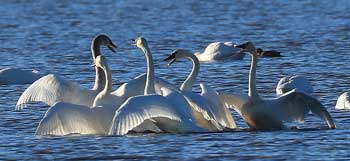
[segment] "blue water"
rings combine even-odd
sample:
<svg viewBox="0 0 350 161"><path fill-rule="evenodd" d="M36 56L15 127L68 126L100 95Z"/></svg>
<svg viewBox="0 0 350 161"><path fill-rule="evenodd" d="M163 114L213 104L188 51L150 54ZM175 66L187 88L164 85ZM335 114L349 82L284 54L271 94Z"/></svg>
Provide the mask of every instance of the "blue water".
<svg viewBox="0 0 350 161"><path fill-rule="evenodd" d="M311 81L317 97L329 110L337 125L336 130L325 130L325 123L312 115L308 116L304 124L299 124L304 130L295 130L264 132L253 132L243 131L220 133L175 135L171 134L163 134L131 135L122 137L83 136L61 137L36 137L33 133L48 107L43 104L34 104L20 112L14 111L16 101L28 85L0 85L0 159L20 160L39 159L59 160L66 159L133 159L166 160L170 159L185 160L199 159L206 160L319 160L350 160L350 111L336 111L334 107L338 96L345 91L350 91L350 76L349 72L350 52L350 0L296 1L233 1L229 0L211 1L166 1L160 0L96 1L82 0L78 1L16 0L2 0L0 7L0 56L0 68L13 67L31 70L35 69L45 73L58 73L68 79L74 80L90 89L94 78L94 70L90 65L92 61L90 51L91 39L98 33L107 33L119 47L116 55L105 49L101 50L108 59L113 72L113 83L115 88L146 70L146 64L142 53L133 46L129 45L129 39L143 36L148 39L155 61L157 75L179 85L190 71L190 62L184 61L174 64L170 69L163 60L173 49L180 48L201 51L212 41L233 41L239 43L250 40L260 47L282 51L285 57L274 59L260 59L258 66L257 83L259 92L265 97L274 97L276 84L281 77L293 74L305 76ZM231 61L202 64L198 80L208 84L220 92L247 92L248 74L250 59L247 55L243 61ZM233 112L237 124L244 129L248 127L237 114ZM194 88L199 91L198 85Z"/></svg>

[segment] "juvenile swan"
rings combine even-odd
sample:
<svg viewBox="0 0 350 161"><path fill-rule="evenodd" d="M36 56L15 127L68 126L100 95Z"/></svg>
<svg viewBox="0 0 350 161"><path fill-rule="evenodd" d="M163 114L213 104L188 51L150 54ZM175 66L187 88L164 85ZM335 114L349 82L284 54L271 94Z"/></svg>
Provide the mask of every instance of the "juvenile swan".
<svg viewBox="0 0 350 161"><path fill-rule="evenodd" d="M30 102L43 102L51 106L57 102L63 102L68 103L85 106L91 107L93 104L94 99L98 93L102 90L105 83L105 76L103 70L95 67L96 74L95 75L95 81L94 85L92 89L87 89L83 88L73 81L67 80L63 78L56 75L50 74L43 77L36 81L25 90L22 94L17 102L16 106L16 110L22 110L25 105ZM92 41L91 50L94 61L97 56L101 55L100 50L100 46L105 46L114 52L116 47L108 36L102 34L95 37Z"/></svg>
<svg viewBox="0 0 350 161"><path fill-rule="evenodd" d="M248 97L237 96L231 95L220 95L221 99L229 106L234 106L234 108L243 118L250 127L251 129L260 130L266 130L279 129L283 128L283 122L286 121L288 122L293 121L303 121L306 114L311 110L312 113L320 117L327 122L329 128L333 129L337 126L334 123L332 118L326 109L319 101L312 97L302 92L299 92L295 89L280 96L276 98L267 100L260 98L256 89L256 70L258 55L257 55L255 46L250 41L241 45L236 46L240 48L247 51L252 55L252 59L249 76L249 86Z"/></svg>

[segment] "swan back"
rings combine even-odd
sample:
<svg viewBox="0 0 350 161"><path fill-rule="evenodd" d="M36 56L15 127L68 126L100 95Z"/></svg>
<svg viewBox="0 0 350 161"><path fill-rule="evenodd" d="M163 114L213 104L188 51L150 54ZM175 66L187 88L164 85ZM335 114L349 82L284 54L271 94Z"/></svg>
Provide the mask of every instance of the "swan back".
<svg viewBox="0 0 350 161"><path fill-rule="evenodd" d="M350 109L350 93L348 92L346 92L341 95L339 97L336 104L335 108L338 109Z"/></svg>
<svg viewBox="0 0 350 161"><path fill-rule="evenodd" d="M313 88L310 82L304 77L295 75L293 76L286 76L281 79L280 80L276 88L276 93L277 95L281 95L294 89L299 89L297 90L305 93L311 95L313 94Z"/></svg>
<svg viewBox="0 0 350 161"><path fill-rule="evenodd" d="M5 68L0 70L0 85L3 84L27 84L32 83L41 77L42 75L37 73L34 71L27 71L19 69L13 68Z"/></svg>
<svg viewBox="0 0 350 161"><path fill-rule="evenodd" d="M202 54L195 55L199 58L200 62L201 61L222 60L226 58L235 59L243 59L243 58L245 54L241 54L240 49L235 47L233 42L224 42L226 43L220 42L215 42L208 45Z"/></svg>

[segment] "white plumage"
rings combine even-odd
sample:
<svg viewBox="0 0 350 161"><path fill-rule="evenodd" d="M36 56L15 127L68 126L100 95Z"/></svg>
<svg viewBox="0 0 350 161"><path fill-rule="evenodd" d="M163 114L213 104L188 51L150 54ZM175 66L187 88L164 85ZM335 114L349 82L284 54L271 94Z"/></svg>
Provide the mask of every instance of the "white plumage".
<svg viewBox="0 0 350 161"><path fill-rule="evenodd" d="M308 80L307 78L301 76L295 75L291 76L286 76L280 79L276 88L276 93L277 95L281 95L290 91L294 89L296 89L301 92L303 92L310 95L313 95L313 88L311 84Z"/></svg>
<svg viewBox="0 0 350 161"><path fill-rule="evenodd" d="M98 90L92 89L87 89L80 87L76 82L66 80L56 75L50 74L43 77L36 81L25 90L22 94L17 102L16 110L22 110L26 103L31 102L43 102L51 106L58 102L64 102L78 105L87 106L92 106L94 99L99 92Z"/></svg>
<svg viewBox="0 0 350 161"><path fill-rule="evenodd" d="M3 68L5 69L0 69L0 85L5 84L27 84L32 83L41 77L42 75L36 71L28 71L20 69L12 68Z"/></svg>
<svg viewBox="0 0 350 161"><path fill-rule="evenodd" d="M113 119L114 113L122 102L118 102L119 100L117 96L112 95L109 93L111 86L111 76L109 68L105 59L103 56L97 56L95 60L96 66L102 69L105 73L106 78L105 85L104 89L93 99L93 106L85 106L62 102L55 103L54 105L50 107L41 121L37 129L36 134L39 135L64 135L76 133L79 134L96 134L105 135L108 133L112 119Z"/></svg>
<svg viewBox="0 0 350 161"><path fill-rule="evenodd" d="M225 59L236 60L241 60L244 58L245 54L241 52L240 53L240 49L236 48L232 42L213 42L215 43L211 43L208 45L203 53L197 52L195 53L196 57L200 60L199 61L207 62L205 61L223 60Z"/></svg>
<svg viewBox="0 0 350 161"><path fill-rule="evenodd" d="M93 89L86 89L81 87L76 83L72 81L64 79L57 75L50 74L43 77L36 81L27 88L22 94L17 102L16 106L16 110L22 110L24 106L28 103L33 102L43 102L51 106L57 102L64 102L79 105L91 107L96 96L103 88L105 84L105 78L103 70L95 67L96 74L95 75L95 83ZM105 46L113 51L116 47L108 36L104 35L97 35L92 41L91 49L94 62L97 56L101 55L100 50L100 46Z"/></svg>
<svg viewBox="0 0 350 161"><path fill-rule="evenodd" d="M161 95L157 95L155 90L154 73L154 69L152 56L148 47L147 42L144 38L138 38L136 41L136 45L144 52L147 62L147 74L146 83L144 91L144 95L136 96L130 98L117 110L112 122L112 125L109 134L114 135L125 135L131 130L139 126L146 121L152 122L160 129L165 132L177 133L194 132L202 132L206 130L197 126L194 120L191 109L184 97L175 89L161 88ZM150 127L141 127L145 130Z"/></svg>
<svg viewBox="0 0 350 161"><path fill-rule="evenodd" d="M193 65L192 70L190 74L182 84L180 89L187 100L190 104L192 108L195 115L197 125L210 130L211 131L222 131L223 129L230 128L228 129L236 128L236 125L232 116L230 112L221 102L216 91L210 87L202 83L200 85L202 92L200 95L196 93L192 92L192 87L199 72L200 64L198 59L192 54L189 51L181 49L173 50L173 53L167 58L164 60L169 60L169 66L174 62L179 59L184 59L186 58L192 61Z"/></svg>
<svg viewBox="0 0 350 161"><path fill-rule="evenodd" d="M350 93L348 92L344 92L346 93L341 94L338 98L335 108L338 109L343 109L347 110L350 109Z"/></svg>

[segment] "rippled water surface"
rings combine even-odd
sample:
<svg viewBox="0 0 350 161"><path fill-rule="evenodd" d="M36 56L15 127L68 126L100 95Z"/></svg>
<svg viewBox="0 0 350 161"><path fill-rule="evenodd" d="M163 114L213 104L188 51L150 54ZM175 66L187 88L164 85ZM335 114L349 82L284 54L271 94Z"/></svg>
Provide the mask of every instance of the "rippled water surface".
<svg viewBox="0 0 350 161"><path fill-rule="evenodd" d="M216 41L233 41L239 43L249 40L254 42L260 47L282 51L285 57L274 59L260 59L258 66L257 83L259 92L265 97L275 97L274 89L279 79L285 75L298 74L310 79L317 96L328 109L338 125L336 130L325 130L325 124L319 119L311 115L306 120L304 124L298 124L306 130L299 130L264 132L251 132L243 131L220 133L175 135L167 134L131 135L124 137L79 136L63 137L36 137L33 133L48 107L43 104L34 104L20 112L14 111L16 101L28 85L0 85L0 159L99 159L206 159L251 160L255 159L326 160L350 159L350 111L334 111L337 97L342 93L350 90L350 76L349 72L350 52L350 1L344 0L330 1L233 1L229 0L211 1L164 1L160 0L96 1L83 0L79 1L13 0L2 0L0 7L0 68L15 67L29 70L36 69L43 73L57 73L68 79L75 80L87 88L91 87L94 80L94 70L91 66L90 41L97 33L107 33L119 47L116 55L105 49L101 50L108 59L113 72L113 83L115 87L146 71L144 56L139 50L129 44L128 40L142 35L148 39L155 61L157 75L179 85L192 68L190 62L184 61L175 64L170 68L161 60L175 48L185 48L194 51L202 51L208 43ZM248 72L250 59L247 55L243 61L231 61L203 64L198 80L208 84L220 92L247 92ZM241 128L248 127L237 114L233 112L236 121ZM194 88L199 91L198 85Z"/></svg>

